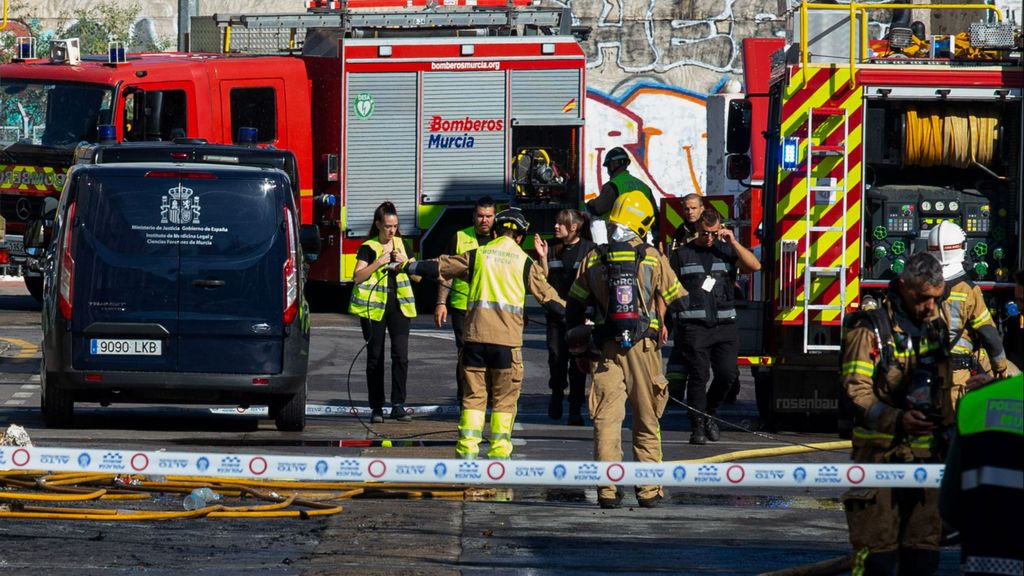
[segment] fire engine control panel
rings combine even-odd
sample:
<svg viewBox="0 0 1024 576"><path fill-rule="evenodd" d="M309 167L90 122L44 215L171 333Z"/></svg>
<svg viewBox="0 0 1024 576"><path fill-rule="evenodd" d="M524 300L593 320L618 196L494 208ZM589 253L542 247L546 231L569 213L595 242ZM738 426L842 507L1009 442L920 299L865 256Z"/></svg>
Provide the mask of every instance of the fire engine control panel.
<svg viewBox="0 0 1024 576"><path fill-rule="evenodd" d="M927 251L927 238L931 229L944 221L950 221L960 226L967 236L965 267L975 281L1007 281L1016 255L1008 234L1012 229L1012 221L1006 208L993 207L993 202L976 190L958 190L927 186L887 185L874 188L868 192L869 212L865 223L870 226L865 235L865 271L869 279L891 279L902 271L909 256L920 251Z"/></svg>

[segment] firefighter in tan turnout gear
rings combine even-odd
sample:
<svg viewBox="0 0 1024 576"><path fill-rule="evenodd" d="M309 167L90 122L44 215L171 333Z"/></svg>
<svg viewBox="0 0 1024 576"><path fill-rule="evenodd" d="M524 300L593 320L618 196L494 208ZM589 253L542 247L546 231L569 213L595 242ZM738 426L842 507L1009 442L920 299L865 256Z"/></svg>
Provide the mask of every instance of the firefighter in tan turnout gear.
<svg viewBox="0 0 1024 576"><path fill-rule="evenodd" d="M942 462L945 456L945 428L941 425L950 400L941 393L952 376L946 345L947 327L941 316L941 301L945 288L941 264L927 252L913 255L898 278L891 282L883 305L876 309L848 315L842 345L841 383L854 409L853 461L863 463ZM921 488L850 489L843 497L854 554L853 574L868 576L877 575L926 576L934 573L939 563L939 545L942 530L937 507L937 490Z"/></svg>
<svg viewBox="0 0 1024 576"><path fill-rule="evenodd" d="M657 300L678 311L685 293L664 256L642 240L654 222L654 208L643 193L634 190L618 197L609 215L609 244L592 249L585 259L570 292L567 313L567 325L571 330L567 338L570 350L592 375L589 408L594 427L595 459L602 461L622 460L621 430L627 400L632 410L634 459L641 462L660 462L662 458L659 420L668 401L667 381L663 373L659 348L666 338ZM638 503L644 507L655 507L664 495L660 485L636 486ZM597 500L603 509L621 506L622 494L615 486L600 486ZM587 305L593 305L593 332L584 324Z"/></svg>
<svg viewBox="0 0 1024 576"><path fill-rule="evenodd" d="M531 293L555 321L562 321L565 313L564 302L546 280L543 271L519 246L530 226L520 210L512 208L500 212L495 218L496 239L473 251L455 256L442 256L436 260L415 263L403 269L409 273L430 278L458 278L468 282L469 289L462 361L467 385L463 399L456 453L459 458L472 459L478 456L488 401L488 381L492 398L489 458L508 459L512 451L511 435L523 378L522 348L526 293Z"/></svg>
<svg viewBox="0 0 1024 576"><path fill-rule="evenodd" d="M931 229L928 238L928 251L941 262L946 286L946 296L941 310L948 327L953 377L944 393L949 399L945 425L953 425L955 408L966 391L966 383L971 376L980 372L987 372L990 364L994 376L998 379L1005 377L1008 365L1000 335L986 304L981 289L970 280L963 266L967 237L956 223L945 221Z"/></svg>

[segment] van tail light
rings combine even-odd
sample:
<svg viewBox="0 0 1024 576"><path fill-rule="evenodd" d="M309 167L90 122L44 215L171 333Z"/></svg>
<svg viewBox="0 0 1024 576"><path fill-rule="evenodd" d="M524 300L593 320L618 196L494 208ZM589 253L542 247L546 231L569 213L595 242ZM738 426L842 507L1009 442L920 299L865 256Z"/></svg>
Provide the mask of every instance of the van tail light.
<svg viewBox="0 0 1024 576"><path fill-rule="evenodd" d="M7 249L0 248L0 265L4 265L9 264L10 260L10 255Z"/></svg>
<svg viewBox="0 0 1024 576"><path fill-rule="evenodd" d="M66 320L70 320L73 312L72 304L74 273L75 263L72 256L72 233L76 206L73 202L68 211L65 225L63 231L64 235L59 282L59 308L62 315Z"/></svg>
<svg viewBox="0 0 1024 576"><path fill-rule="evenodd" d="M291 211L285 206L284 211L284 218L286 229L286 244L287 256L283 267L284 287L284 305L283 320L285 325L291 324L297 316L298 310L298 275L297 242L294 222Z"/></svg>

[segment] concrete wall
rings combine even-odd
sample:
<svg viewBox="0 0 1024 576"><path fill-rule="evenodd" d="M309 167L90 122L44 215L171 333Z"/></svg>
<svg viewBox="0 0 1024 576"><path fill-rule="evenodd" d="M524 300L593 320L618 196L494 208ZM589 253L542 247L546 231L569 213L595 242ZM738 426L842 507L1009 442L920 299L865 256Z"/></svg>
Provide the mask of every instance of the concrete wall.
<svg viewBox="0 0 1024 576"><path fill-rule="evenodd" d="M778 16L780 0L544 0L547 5L570 5L580 24L593 29L585 47L588 59L587 139L588 143L587 191L596 193L604 176L599 165L602 152L614 146L624 146L634 157L633 173L648 181L661 195L678 196L693 192L716 193L705 189L706 143L705 98L732 80L741 80L740 41L745 37L783 34L785 18ZM151 0L143 4L142 17L136 28L138 33L152 36L174 47L177 35L177 1ZM303 0L198 0L200 14L258 12L300 12L305 9ZM91 0L44 0L33 5L32 16L52 26L55 16L97 4ZM1020 22L1020 0L995 0L998 7L1017 9L1016 20Z"/></svg>

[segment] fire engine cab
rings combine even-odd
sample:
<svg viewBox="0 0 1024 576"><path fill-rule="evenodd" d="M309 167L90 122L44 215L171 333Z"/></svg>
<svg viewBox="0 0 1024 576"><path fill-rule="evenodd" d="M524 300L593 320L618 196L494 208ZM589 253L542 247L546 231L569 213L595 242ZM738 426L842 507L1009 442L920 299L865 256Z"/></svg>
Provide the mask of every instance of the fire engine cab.
<svg viewBox="0 0 1024 576"><path fill-rule="evenodd" d="M719 170L741 180L746 189L730 199L746 246L759 247L763 270L749 285L751 301L745 321L763 336L747 361L754 366L760 414L778 424L835 428L841 390L837 382L842 325L847 313L878 303L911 254L925 250L929 229L944 221L956 222L967 234L967 272L983 290L993 318L1011 330L1013 272L1022 267L1022 92L1024 88L1020 31L993 6L912 5L914 10L967 11L961 33L929 34L924 22L911 22L911 11L904 5L797 4L791 12L788 37L744 40L745 96L727 95L723 113L730 122L718 152L726 158ZM893 14L883 39L869 40L869 9L873 18Z"/></svg>
<svg viewBox="0 0 1024 576"><path fill-rule="evenodd" d="M37 58L31 39L18 40L19 61L0 67L0 140L3 174L0 189L9 242L37 213L41 198L58 194L79 142L96 142L100 125L114 125L116 141L202 139L212 143L249 143L293 150L298 163L302 222L319 226L324 252L309 272L311 281L350 283L357 250L371 226L374 208L387 199L398 208L402 234L420 258L440 255L454 231L469 225L473 203L483 195L523 208L538 229L551 229L559 209L579 206L583 193L584 56L568 9L537 9L526 0L510 3L486 0L434 3L381 0L353 0L346 3L312 3L307 12L295 14L219 15L192 19L189 53L128 55L117 45L101 58L80 55L73 40L53 42L46 58ZM12 254L27 272L36 268L24 254Z"/></svg>

